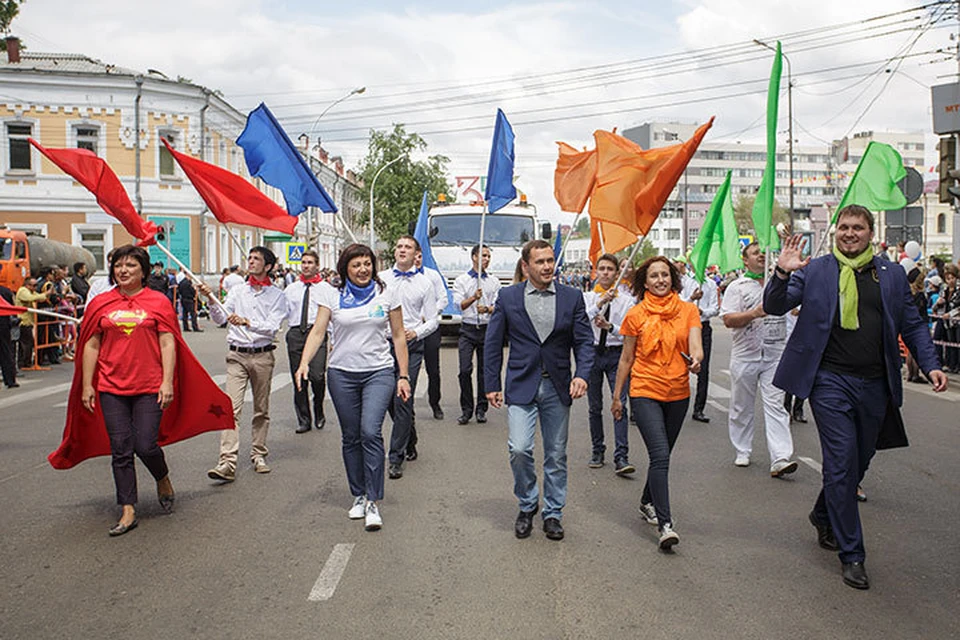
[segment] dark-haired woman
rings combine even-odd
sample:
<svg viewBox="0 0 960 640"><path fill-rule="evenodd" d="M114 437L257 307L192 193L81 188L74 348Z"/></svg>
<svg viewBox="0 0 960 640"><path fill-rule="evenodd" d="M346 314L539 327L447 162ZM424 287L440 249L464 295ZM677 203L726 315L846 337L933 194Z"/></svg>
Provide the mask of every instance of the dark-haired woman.
<svg viewBox="0 0 960 640"><path fill-rule="evenodd" d="M681 301L678 294L682 289L680 274L674 265L663 256L647 259L636 271L633 283L633 293L640 302L627 312L620 329L624 342L612 400L612 412L618 420L623 411L620 395L629 377L630 414L638 426L648 451L649 461L647 481L642 494L640 512L647 522L659 526L659 547L667 551L680 540L673 528L669 499L668 478L670 455L678 437L689 403L689 372L698 373L703 355L699 312L694 304Z"/></svg>
<svg viewBox="0 0 960 640"><path fill-rule="evenodd" d="M98 297L98 309L110 305L108 313L89 313L83 321L97 323L86 328L82 357L82 406L92 413L99 401L109 438L118 503L122 508L120 520L108 531L111 536L121 536L136 527L137 486L134 454L141 459L156 481L159 502L164 511L171 512L174 504L174 495L164 455L158 444L158 432L163 411L172 402L174 391L173 379L176 360L175 333L179 327L173 308L165 296L144 287L149 268L149 258L144 248L128 245L116 249L110 262L109 280L116 288Z"/></svg>
<svg viewBox="0 0 960 640"><path fill-rule="evenodd" d="M339 257L337 269L341 283L340 287L323 286L317 301L318 309L315 322L305 343L299 367L294 376L298 388L308 378L310 361L323 341L330 323L332 328L330 357L328 362L327 383L342 431L342 451L348 483L354 501L347 514L350 519L364 519L366 531L379 530L383 524L377 503L383 499L385 455L382 427L387 410L395 394L407 401L411 392L408 374L408 357L400 301L376 276L376 257L368 246L353 243L345 248ZM387 335L392 337L400 374L396 377Z"/></svg>

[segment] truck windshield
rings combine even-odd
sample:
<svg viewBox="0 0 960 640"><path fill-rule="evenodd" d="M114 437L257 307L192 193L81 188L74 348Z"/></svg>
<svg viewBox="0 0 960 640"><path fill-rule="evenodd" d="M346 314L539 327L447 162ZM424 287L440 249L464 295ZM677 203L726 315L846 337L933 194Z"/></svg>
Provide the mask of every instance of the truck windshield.
<svg viewBox="0 0 960 640"><path fill-rule="evenodd" d="M9 238L0 238L0 260L9 260L12 254L13 240Z"/></svg>
<svg viewBox="0 0 960 640"><path fill-rule="evenodd" d="M481 214L467 214L439 215L431 217L431 246L472 246L479 242ZM535 238L533 219L529 217L497 214L487 214L484 230L484 243L493 246L516 246Z"/></svg>

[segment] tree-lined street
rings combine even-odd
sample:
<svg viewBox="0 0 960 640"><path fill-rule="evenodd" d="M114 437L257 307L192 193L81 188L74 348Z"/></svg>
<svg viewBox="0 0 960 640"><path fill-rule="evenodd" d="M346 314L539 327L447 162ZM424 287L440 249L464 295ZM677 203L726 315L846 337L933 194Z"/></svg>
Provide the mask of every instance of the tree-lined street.
<svg viewBox="0 0 960 640"><path fill-rule="evenodd" d="M715 332L709 425L686 420L673 458L671 498L681 542L669 556L656 550L656 530L637 515L647 454L635 426L630 431L631 458L639 473L626 479L615 476L611 464L591 471L586 400L575 401L571 419L568 504L564 512L565 541L547 541L538 525L530 539L517 541L512 532L516 508L506 454L506 411L490 411L488 424L457 426L456 351L450 342L441 350L445 421L430 418L422 373L417 398L420 459L407 463L402 480L387 480L383 530L371 534L345 516L350 503L339 446L339 427L328 399L327 428L297 436L284 350L278 350L271 404L270 475L256 475L242 454L236 483L219 487L204 475L216 458L217 435L208 434L166 449L178 505L170 517L161 513L150 476L140 466L140 528L122 538L110 539L106 531L116 518L109 458L93 459L66 473L52 470L44 458L60 442L71 364L23 376L21 388L0 394L0 492L3 582L0 592L0 638L320 637L471 638L580 638L959 637L956 611L960 601L960 547L955 543L960 494L955 468L960 448L955 412L960 386L938 396L919 384L906 386L904 414L912 447L877 454L864 484L870 500L861 506L872 589L861 593L842 585L837 556L819 548L807 516L819 487L819 447L814 423L792 425L801 470L784 481L769 478L762 430L757 429L752 466L736 469L726 430L730 333L719 327ZM208 326L205 334L186 334L192 349L217 382L224 380L224 332ZM249 446L249 403L241 427L241 453Z"/></svg>

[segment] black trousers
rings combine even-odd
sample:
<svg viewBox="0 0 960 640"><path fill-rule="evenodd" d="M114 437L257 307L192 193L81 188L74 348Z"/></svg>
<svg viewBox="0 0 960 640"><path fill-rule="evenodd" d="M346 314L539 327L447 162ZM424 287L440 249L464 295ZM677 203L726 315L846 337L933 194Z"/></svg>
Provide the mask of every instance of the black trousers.
<svg viewBox="0 0 960 640"><path fill-rule="evenodd" d="M460 400L462 415L472 418L475 408L477 412L486 412L488 408L488 402L485 394L484 375L484 343L487 326L462 323L458 340L458 348ZM474 403L473 386L473 363L474 353L476 353L477 370L476 381L476 404Z"/></svg>
<svg viewBox="0 0 960 640"><path fill-rule="evenodd" d="M16 381L16 368L14 360L14 350L11 335L11 331L8 320L6 326L0 329L0 370L5 385L12 386Z"/></svg>
<svg viewBox="0 0 960 640"><path fill-rule="evenodd" d="M418 437L414 421L413 410L419 372L423 359L424 353L423 340L415 340L407 343L408 355L408 371L410 380L411 394L410 398L405 402L395 395L387 410L393 422L389 450L389 464L402 464L409 447L417 445ZM391 354L394 360L394 373L399 376L399 367L391 340Z"/></svg>
<svg viewBox="0 0 960 640"><path fill-rule="evenodd" d="M299 427L312 427L315 422L311 420L311 413L309 395L311 390L313 394L313 417L318 421L324 417L325 380L327 360L327 342L325 338L309 365L308 378L309 384L304 384L298 391L295 382L293 386L295 411ZM301 331L299 327L293 327L286 333L286 339L288 358L292 377L298 369L309 330Z"/></svg>
<svg viewBox="0 0 960 640"><path fill-rule="evenodd" d="M21 369L25 369L33 364L34 346L34 327L21 324L20 330L19 347L19 365Z"/></svg>
<svg viewBox="0 0 960 640"><path fill-rule="evenodd" d="M162 412L155 393L128 396L99 392L99 399L111 448L113 473L116 486L117 504L122 505L133 505L137 503L137 485L134 454L139 457L156 481L162 480L168 473L164 455L158 444L158 435Z"/></svg>
<svg viewBox="0 0 960 640"><path fill-rule="evenodd" d="M709 376L709 369L712 347L712 329L708 318L702 321L702 335L703 359L701 363L700 371L697 375L697 382L693 413L702 413L704 409L708 394Z"/></svg>
<svg viewBox="0 0 960 640"><path fill-rule="evenodd" d="M431 408L439 408L441 399L440 355L441 339L441 332L439 328L428 336L423 339L424 349L423 363L428 379L428 398Z"/></svg>
<svg viewBox="0 0 960 640"><path fill-rule="evenodd" d="M182 312L182 323L184 331L188 331L188 318L192 323L192 331L199 331L196 307L196 298L184 298L186 297L180 299Z"/></svg>

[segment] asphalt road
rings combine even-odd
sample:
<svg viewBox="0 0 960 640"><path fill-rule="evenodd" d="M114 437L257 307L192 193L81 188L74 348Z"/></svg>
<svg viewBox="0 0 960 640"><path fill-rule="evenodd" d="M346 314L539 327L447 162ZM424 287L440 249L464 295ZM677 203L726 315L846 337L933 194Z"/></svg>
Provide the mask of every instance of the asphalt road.
<svg viewBox="0 0 960 640"><path fill-rule="evenodd" d="M217 434L208 434L166 449L178 503L174 515L162 515L150 477L140 464L140 528L116 540L106 534L118 515L108 457L88 461L65 473L50 469L44 458L60 442L71 365L25 375L20 390L0 392L0 568L0 638L671 638L960 638L960 484L956 471L960 450L957 410L960 384L938 396L913 384L908 387L904 412L912 447L877 454L865 484L870 500L862 506L872 590L859 592L842 585L837 556L819 548L807 516L819 487L819 451L814 424L794 425L796 453L806 461L787 481L769 478L762 430L756 434L753 466L736 469L726 431L729 333L716 328L709 426L687 420L673 457L670 497L681 542L670 555L657 551L655 529L636 514L647 456L638 432L631 427L631 458L640 471L631 479L616 478L610 463L599 471L586 468L590 452L586 399L575 402L571 420L568 505L564 513L565 541L548 541L537 527L532 538L517 541L511 532L517 509L507 460L505 411L491 411L488 424L457 426L456 349L446 342L442 354L444 422L431 419L422 383L418 392L420 455L400 480L387 480L383 530L371 534L345 516L351 500L344 476L335 411L327 400L328 428L296 436L285 352L278 350L269 439L271 475L255 475L243 456L236 483L217 487L204 473L217 460ZM224 332L208 325L205 334L187 334L187 340L213 376L224 375ZM241 453L249 446L249 404L241 430Z"/></svg>

